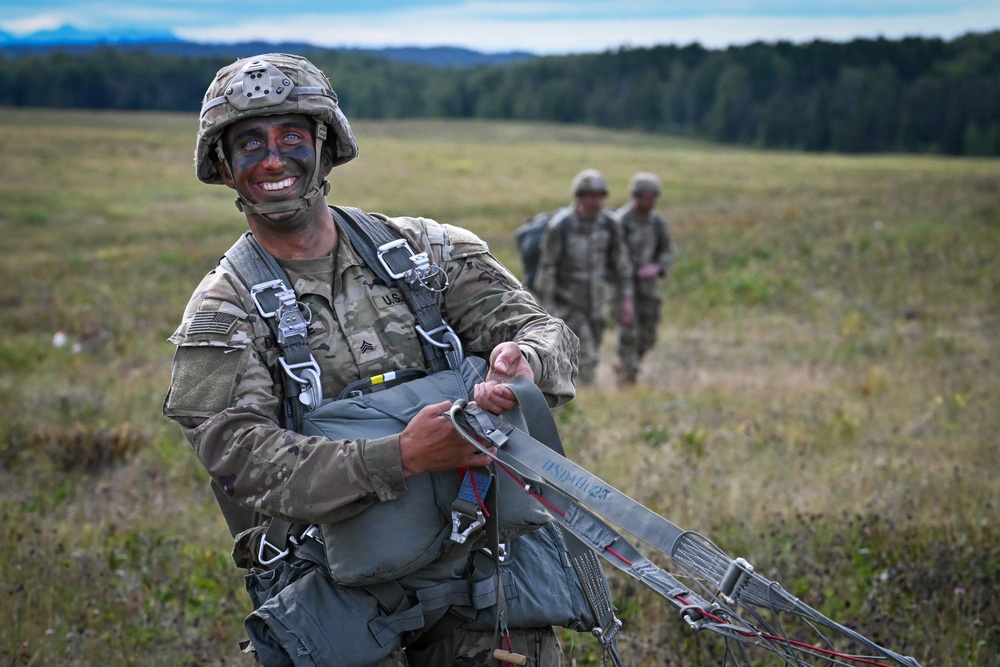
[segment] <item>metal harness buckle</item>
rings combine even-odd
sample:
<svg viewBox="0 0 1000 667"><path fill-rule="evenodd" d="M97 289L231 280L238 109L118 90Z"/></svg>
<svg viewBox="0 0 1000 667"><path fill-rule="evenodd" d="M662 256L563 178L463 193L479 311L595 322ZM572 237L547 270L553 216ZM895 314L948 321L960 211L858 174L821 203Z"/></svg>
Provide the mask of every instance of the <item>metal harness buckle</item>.
<svg viewBox="0 0 1000 667"><path fill-rule="evenodd" d="M289 548L281 549L267 541L266 534L262 534L257 556L259 564L266 567L283 559L289 554ZM273 551L276 555L268 559L264 554L269 550Z"/></svg>
<svg viewBox="0 0 1000 667"><path fill-rule="evenodd" d="M405 238L399 238L379 246L377 250L377 258L393 280L405 279L408 283L419 283L427 289L433 292L441 292L448 287L449 281L447 275L438 265L430 263L428 252L415 253ZM391 252L401 250L406 256L411 266L402 270L393 269L387 259ZM430 284L432 280L440 275L443 284L436 286Z"/></svg>
<svg viewBox="0 0 1000 667"><path fill-rule="evenodd" d="M450 539L454 542L461 544L465 543L469 536L481 529L485 524L485 518L481 510L477 510L474 517L456 510L452 510L452 533ZM463 520L470 522L463 528Z"/></svg>
<svg viewBox="0 0 1000 667"><path fill-rule="evenodd" d="M299 395L300 403L309 408L318 406L322 401L322 387L320 377L320 367L314 358L310 357L309 361L292 364L287 363L286 357L282 356L277 359L283 370L287 375L301 386L302 391Z"/></svg>
<svg viewBox="0 0 1000 667"><path fill-rule="evenodd" d="M280 279L276 279L251 286L251 297L255 304L261 316L268 318L274 317L280 308L282 303L280 293L285 291L284 284ZM277 307L272 310L267 310L258 296L266 292L274 292L274 296L278 299Z"/></svg>

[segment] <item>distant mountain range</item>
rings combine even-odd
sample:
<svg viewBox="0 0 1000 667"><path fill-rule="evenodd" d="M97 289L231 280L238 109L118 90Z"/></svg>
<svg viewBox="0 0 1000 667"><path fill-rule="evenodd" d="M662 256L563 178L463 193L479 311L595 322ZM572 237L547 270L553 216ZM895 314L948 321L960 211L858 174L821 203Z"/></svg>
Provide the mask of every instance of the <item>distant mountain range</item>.
<svg viewBox="0 0 1000 667"><path fill-rule="evenodd" d="M154 32L135 30L99 31L84 30L70 26L62 26L56 29L40 31L21 36L15 36L0 30L0 46L45 46L49 47L74 44L90 45L101 44L121 44L150 42L181 41L168 31Z"/></svg>
<svg viewBox="0 0 1000 667"><path fill-rule="evenodd" d="M181 40L169 32L153 32L133 30L99 32L83 30L68 25L59 28L18 36L0 31L0 54L9 57L31 54L43 54L56 50L75 52L110 46L126 49L143 49L160 54L189 55L231 55L235 57L268 51L297 52L314 49L357 52L383 56L391 60L433 67L470 67L483 64L494 65L523 61L536 57L533 53L518 51L499 53L485 53L459 47L389 47L380 49L349 47L321 47L304 43L284 43L250 42L234 44L199 43Z"/></svg>

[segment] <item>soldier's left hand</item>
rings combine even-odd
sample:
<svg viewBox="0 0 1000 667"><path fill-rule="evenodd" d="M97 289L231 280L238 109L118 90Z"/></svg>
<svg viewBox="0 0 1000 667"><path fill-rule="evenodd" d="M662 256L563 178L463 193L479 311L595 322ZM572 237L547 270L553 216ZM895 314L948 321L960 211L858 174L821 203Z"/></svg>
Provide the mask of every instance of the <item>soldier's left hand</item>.
<svg viewBox="0 0 1000 667"><path fill-rule="evenodd" d="M474 400L482 408L496 414L500 414L514 408L517 404L516 398L510 390L499 385L517 376L523 376L533 381L534 375L528 362L521 352L520 348L515 342L505 342L497 346L490 355L490 367L485 381L477 384L474 389Z"/></svg>
<svg viewBox="0 0 1000 667"><path fill-rule="evenodd" d="M635 314L634 298L628 297L622 300L620 315L620 323L624 326L628 326L632 324Z"/></svg>

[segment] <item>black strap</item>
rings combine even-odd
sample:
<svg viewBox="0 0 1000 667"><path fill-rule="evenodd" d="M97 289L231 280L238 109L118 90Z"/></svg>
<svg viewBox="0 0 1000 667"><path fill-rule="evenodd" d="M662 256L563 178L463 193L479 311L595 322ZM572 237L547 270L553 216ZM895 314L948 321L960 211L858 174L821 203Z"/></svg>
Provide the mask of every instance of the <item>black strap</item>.
<svg viewBox="0 0 1000 667"><path fill-rule="evenodd" d="M282 372L285 397L284 427L299 431L304 405L302 387L289 370L315 365L315 361L308 346L308 335L296 305L294 312L290 312L292 326L279 320L283 304L278 295L294 291L287 276L270 253L269 254L248 231L226 253L223 261L228 261L229 267L250 291L256 307L271 330L273 336L281 351L285 367ZM272 516L261 540L258 558L265 565L284 557L288 552L289 532L302 532L294 530L297 524ZM213 482L213 490L233 536L262 521L262 514L246 510L234 501ZM310 403L318 402L314 397ZM318 365L316 369L318 383Z"/></svg>
<svg viewBox="0 0 1000 667"><path fill-rule="evenodd" d="M358 208L330 206L332 210L342 224L355 249L373 272L388 285L395 285L400 289L422 332L419 337L422 351L431 373L458 367L461 361L460 345L450 326L444 320L436 293L427 284L425 276L421 276L414 260L415 254L406 242L388 225Z"/></svg>
<svg viewBox="0 0 1000 667"><path fill-rule="evenodd" d="M294 291L285 273L270 254L256 240L248 231L227 252L224 259L228 260L229 266L250 291L256 307L268 325L289 369L297 369L315 363L308 345L308 335L303 321L292 331L280 321L278 316L283 310L279 295ZM302 385L288 372L283 371L285 398L285 427L294 430L300 429L303 410ZM291 316L297 315L297 311L287 313Z"/></svg>

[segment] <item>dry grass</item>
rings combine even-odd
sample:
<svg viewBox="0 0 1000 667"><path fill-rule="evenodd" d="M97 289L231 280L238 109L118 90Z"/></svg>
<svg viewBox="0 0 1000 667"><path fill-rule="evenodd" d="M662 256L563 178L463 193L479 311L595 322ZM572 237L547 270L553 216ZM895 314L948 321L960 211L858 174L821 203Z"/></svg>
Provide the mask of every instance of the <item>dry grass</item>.
<svg viewBox="0 0 1000 667"><path fill-rule="evenodd" d="M638 387L620 391L612 380L613 340L607 340L602 384L586 388L558 417L571 457L679 524L708 534L729 551L746 557L808 601L936 667L992 666L1000 655L1000 615L993 593L1000 586L996 436L1000 420L998 371L1000 207L1000 161L907 156L855 157L755 152L646 135L547 125L422 122L357 122L362 158L333 172L334 200L392 214L420 214L477 230L505 263L518 267L511 232L527 215L567 203L569 181L578 170L595 165L606 173L617 205L634 170L656 170L667 183L663 206L682 251L665 289L665 320ZM0 229L4 237L0 295L5 333L0 342L0 553L8 565L0 577L5 623L0 631L0 664L245 664L233 650L247 602L228 558L229 540L197 464L176 429L159 416L172 350L167 340L194 285L244 227L227 190L199 185L191 168L195 119L186 115L89 113L0 109ZM625 653L634 664L717 665L712 636L689 636L663 605L617 576L613 582L626 624ZM582 665L595 661L590 638L574 636L570 653Z"/></svg>

